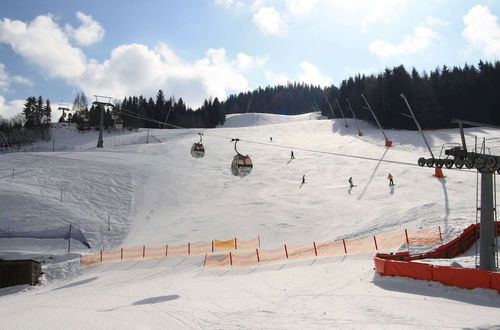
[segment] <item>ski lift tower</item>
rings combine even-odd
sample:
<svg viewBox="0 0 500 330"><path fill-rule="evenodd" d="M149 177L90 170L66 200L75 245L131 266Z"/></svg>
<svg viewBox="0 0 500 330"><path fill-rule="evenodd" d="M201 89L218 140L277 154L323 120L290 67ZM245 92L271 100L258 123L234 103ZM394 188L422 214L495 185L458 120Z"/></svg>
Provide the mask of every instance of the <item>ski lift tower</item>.
<svg viewBox="0 0 500 330"><path fill-rule="evenodd" d="M384 131L375 114L371 108L368 102L363 94L361 94L361 96L363 99L366 105L364 108L370 111L380 129L384 137L385 141L385 146L387 147L391 147L392 145L392 141L387 139L387 136L386 136Z"/></svg>
<svg viewBox="0 0 500 330"><path fill-rule="evenodd" d="M108 106L114 108L114 105L110 103L112 97L96 95L94 95L95 99L95 100L92 104L97 106L101 110L100 115L100 123L99 136L97 145L98 149L103 147L103 141L102 137L103 135L104 115L104 111L106 106Z"/></svg>
<svg viewBox="0 0 500 330"><path fill-rule="evenodd" d="M495 172L500 173L500 156L486 154L486 148L483 141L482 153L468 151L467 149L463 127L464 124L479 127L483 127L500 128L499 126L463 120L455 119L450 122L459 124L462 145L444 151L447 156L453 156L453 159L448 158L444 159L430 159L420 158L417 163L421 166L435 167L444 166L450 169L453 165L460 169L465 165L468 169L475 168L481 176L480 195L480 205L477 210L480 211L480 263L479 268L484 270L495 271L495 253L497 248L495 240L496 232L495 224L496 212L496 191L494 181L494 176Z"/></svg>

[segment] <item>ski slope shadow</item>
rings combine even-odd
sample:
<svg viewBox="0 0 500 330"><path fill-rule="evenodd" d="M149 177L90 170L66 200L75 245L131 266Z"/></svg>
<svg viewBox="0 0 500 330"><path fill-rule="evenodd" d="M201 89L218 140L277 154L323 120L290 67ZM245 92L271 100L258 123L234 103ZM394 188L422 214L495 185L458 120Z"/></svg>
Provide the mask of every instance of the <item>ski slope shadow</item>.
<svg viewBox="0 0 500 330"><path fill-rule="evenodd" d="M384 152L379 160L376 165L368 181L360 195L360 196L356 199L361 200L366 192L372 181L377 171L389 148L386 148Z"/></svg>
<svg viewBox="0 0 500 330"><path fill-rule="evenodd" d="M65 289L67 288L74 287L87 284L88 283L92 282L97 279L99 278L97 277L93 277L79 281L70 283L66 285L53 289L54 291L57 290Z"/></svg>
<svg viewBox="0 0 500 330"><path fill-rule="evenodd" d="M156 304L164 302L169 301L175 300L180 298L180 296L175 294L176 295L169 295L153 297L148 298L140 300L134 302L129 305L118 306L113 308L102 310L100 311L103 312L107 312L114 311L132 306L145 305L152 304Z"/></svg>
<svg viewBox="0 0 500 330"><path fill-rule="evenodd" d="M383 276L376 274L373 279L373 284L385 290L421 296L435 297L439 299L448 299L476 305L499 308L500 306L500 299L497 292L493 290L483 289L490 292L492 294L471 294L469 290L446 286L440 283L399 277Z"/></svg>

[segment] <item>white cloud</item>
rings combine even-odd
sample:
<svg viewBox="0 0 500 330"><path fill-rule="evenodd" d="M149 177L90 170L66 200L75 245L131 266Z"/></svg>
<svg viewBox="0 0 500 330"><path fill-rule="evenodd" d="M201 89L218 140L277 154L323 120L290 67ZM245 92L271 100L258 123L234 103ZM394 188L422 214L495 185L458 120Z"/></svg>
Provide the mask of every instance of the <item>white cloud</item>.
<svg viewBox="0 0 500 330"><path fill-rule="evenodd" d="M3 92L8 92L11 84L12 83L27 85L32 86L33 84L30 80L24 77L18 75L12 76L7 73L5 69L5 65L2 63L0 63L0 91Z"/></svg>
<svg viewBox="0 0 500 330"><path fill-rule="evenodd" d="M7 102L4 97L0 95L0 117L7 119L11 118L20 113L21 113L24 105L25 100L15 100L9 101Z"/></svg>
<svg viewBox="0 0 500 330"><path fill-rule="evenodd" d="M162 89L169 95L175 95L182 98L189 106L196 107L201 105L205 98L213 97L226 98L230 92L240 92L249 90L248 80L244 77L243 73L265 64L267 58L254 57L241 53L233 60L228 59L224 49L209 49L204 57L192 63L188 63L180 58L165 44L160 43L155 49L151 49L144 45L139 44L123 45L113 50L110 58L102 63L94 62L89 63L87 71L78 80L78 85L90 95L100 93L120 98L127 95L155 95L158 89Z"/></svg>
<svg viewBox="0 0 500 330"><path fill-rule="evenodd" d="M372 41L369 45L369 51L380 57L385 58L393 56L410 54L421 51L427 48L431 45L433 39L437 37L437 35L433 30L428 27L418 26L414 29L414 34L405 36L399 44L394 44L386 41L378 40Z"/></svg>
<svg viewBox="0 0 500 330"><path fill-rule="evenodd" d="M309 13L316 6L317 2L317 0L286 0L286 7L288 12L292 15L304 15Z"/></svg>
<svg viewBox="0 0 500 330"><path fill-rule="evenodd" d="M265 72L265 76L267 81L270 85L287 85L291 80L286 73L274 73L267 71L269 72Z"/></svg>
<svg viewBox="0 0 500 330"><path fill-rule="evenodd" d="M88 46L102 39L105 32L102 26L98 22L93 19L91 15L87 15L81 12L77 12L76 15L77 19L82 23L76 30L71 25L67 24L65 27L66 33L72 37L77 43L84 46Z"/></svg>
<svg viewBox="0 0 500 330"><path fill-rule="evenodd" d="M441 19L430 16L429 15L426 19L426 24L431 27L436 26L444 26L449 25L449 22L445 21Z"/></svg>
<svg viewBox="0 0 500 330"><path fill-rule="evenodd" d="M230 0L215 0L215 4L223 6L228 8L235 7L244 7L245 5L242 1Z"/></svg>
<svg viewBox="0 0 500 330"><path fill-rule="evenodd" d="M283 16L273 7L260 7L253 15L253 21L262 32L273 35L278 35L284 33L285 24Z"/></svg>
<svg viewBox="0 0 500 330"><path fill-rule="evenodd" d="M407 4L405 0L378 0L376 1L363 1L359 3L361 5L360 9L359 9L361 13L367 13L362 17L361 22L362 31L366 32L370 25L381 21L387 23L391 22L401 16L406 10Z"/></svg>
<svg viewBox="0 0 500 330"><path fill-rule="evenodd" d="M300 65L302 72L298 74L299 80L305 83L315 85L324 86L328 86L332 84L332 78L322 75L320 71L316 66L309 62L303 61Z"/></svg>
<svg viewBox="0 0 500 330"><path fill-rule="evenodd" d="M85 71L86 65L86 61L85 56L81 50L72 46L69 42L67 37L56 23L52 19L50 15L42 16L37 17L28 24L17 20L13 21L7 18L0 20L0 42L10 44L14 51L24 57L28 62L33 63L41 68L49 77L71 79L78 77Z"/></svg>
<svg viewBox="0 0 500 330"><path fill-rule="evenodd" d="M229 93L247 91L250 87L244 74L266 63L268 57L257 57L239 53L233 60L227 57L225 49L209 49L201 59L191 63L187 62L180 58L166 44L159 44L154 50L142 44L133 44L121 45L112 51L109 58L103 61L87 59L81 49L71 46L66 35L50 16L39 16L28 24L18 21L12 21L6 18L0 21L0 42L10 44L14 51L27 61L35 64L51 78L64 78L68 83L85 91L87 95L107 95L119 98L132 95L154 96L158 89L163 89L167 94L182 97L187 104L196 109L206 98L213 97L225 98ZM22 83L24 78L18 76L17 82Z"/></svg>
<svg viewBox="0 0 500 330"><path fill-rule="evenodd" d="M493 15L489 9L485 6L477 5L468 11L468 12L463 18L463 20L465 27L462 34L469 44L469 47L478 49L486 56L496 58L500 58L500 26L497 21L497 16Z"/></svg>

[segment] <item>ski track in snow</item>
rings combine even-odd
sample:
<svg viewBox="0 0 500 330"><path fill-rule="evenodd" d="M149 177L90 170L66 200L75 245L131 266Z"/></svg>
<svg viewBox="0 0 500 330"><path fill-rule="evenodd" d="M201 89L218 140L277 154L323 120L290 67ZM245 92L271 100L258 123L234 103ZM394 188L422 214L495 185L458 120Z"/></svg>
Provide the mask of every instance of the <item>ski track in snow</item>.
<svg viewBox="0 0 500 330"><path fill-rule="evenodd" d="M387 150L381 132L364 122L357 122L365 135L358 137L353 120L348 120L349 128L345 128L343 120L316 120L317 115L283 116L263 114L228 115L225 126L214 129L150 130L143 129L119 132L105 132L103 149L95 148L97 132L78 133L70 126L59 125L54 131L55 153L51 141L35 143L27 152L0 154L0 229L18 231L52 229L72 224L81 228L93 248L89 251L77 242L72 242L72 254L65 253L67 242L63 240L0 239L0 258L34 258L43 262L42 283L34 287L21 286L0 289L0 323L10 328L83 329L159 329L284 328L288 329L343 328L395 329L464 328L500 328L500 296L489 289L464 290L430 282L378 276L374 272L372 254L290 261L243 268L203 269L203 256L162 258L101 264L81 269L76 254L112 248L208 241L236 237L249 239L260 235L263 249L273 249L283 245L361 237L402 230L440 226L445 240L452 239L475 220L475 194L476 176L469 171L444 170L446 179L435 179L432 169L330 155L321 152L340 153L415 164L419 156L427 157L427 149L417 132L387 130L386 134L395 144ZM251 156L254 166L250 176L238 178L231 175L230 166L235 147L228 140L239 137L238 151ZM433 150L438 155L443 143L460 143L458 129L425 132ZM500 137L498 130L476 128L467 130L467 141L484 137L494 142ZM474 267L474 248L455 260L434 260L436 264L453 264ZM191 145L198 141L198 132L204 132L205 158L195 159L188 154ZM396 187L388 188L386 176L393 173ZM434 245L415 247L415 252L430 250ZM350 189L347 180L351 175L357 187ZM301 186L302 175L306 175L306 184ZM297 159L290 160L291 149Z"/></svg>

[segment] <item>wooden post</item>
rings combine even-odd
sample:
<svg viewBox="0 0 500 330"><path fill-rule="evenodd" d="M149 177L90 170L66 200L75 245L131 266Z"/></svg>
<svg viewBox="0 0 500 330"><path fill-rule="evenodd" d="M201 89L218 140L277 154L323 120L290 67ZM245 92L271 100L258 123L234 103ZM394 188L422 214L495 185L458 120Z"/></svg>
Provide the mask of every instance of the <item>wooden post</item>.
<svg viewBox="0 0 500 330"><path fill-rule="evenodd" d="M232 264L232 254L233 253L229 252L230 260L230 264L232 267L233 262Z"/></svg>
<svg viewBox="0 0 500 330"><path fill-rule="evenodd" d="M205 267L206 266L207 254L205 254L204 262L203 267Z"/></svg>
<svg viewBox="0 0 500 330"><path fill-rule="evenodd" d="M188 241L188 255L190 255L190 244Z"/></svg>
<svg viewBox="0 0 500 330"><path fill-rule="evenodd" d="M214 240L212 240L212 253L214 253Z"/></svg>
<svg viewBox="0 0 500 330"><path fill-rule="evenodd" d="M103 260L103 252L104 251L100 250L100 261L102 264Z"/></svg>
<svg viewBox="0 0 500 330"><path fill-rule="evenodd" d="M440 241L443 241L441 231L440 226L438 226L439 233L440 239ZM477 228L476 229L477 231Z"/></svg>
<svg viewBox="0 0 500 330"><path fill-rule="evenodd" d="M260 235L258 235L258 244L259 248L261 248L260 239Z"/></svg>
<svg viewBox="0 0 500 330"><path fill-rule="evenodd" d="M166 251L165 257L169 256L168 255L168 244L166 244L165 253Z"/></svg>
<svg viewBox="0 0 500 330"><path fill-rule="evenodd" d="M347 253L346 244L345 243L345 239L341 240L343 241L343 245L345 253L346 255Z"/></svg>
<svg viewBox="0 0 500 330"><path fill-rule="evenodd" d="M260 258L259 253L257 247L256 249L257 261L260 262Z"/></svg>
<svg viewBox="0 0 500 330"><path fill-rule="evenodd" d="M123 260L123 248L121 248L121 260Z"/></svg>
<svg viewBox="0 0 500 330"><path fill-rule="evenodd" d="M373 237L375 246L375 248L378 252L378 247L376 239L376 238L375 234Z"/></svg>
<svg viewBox="0 0 500 330"><path fill-rule="evenodd" d="M313 242L314 249L315 255L315 256L319 255L317 253L317 248L315 242Z"/></svg>
<svg viewBox="0 0 500 330"><path fill-rule="evenodd" d="M145 247L143 244L143 258L145 258Z"/></svg>
<svg viewBox="0 0 500 330"><path fill-rule="evenodd" d="M235 236L234 241L234 245L236 251L238 249L237 244L237 239Z"/></svg>
<svg viewBox="0 0 500 330"><path fill-rule="evenodd" d="M286 257L288 260L288 253L287 248L285 243L284 245L285 253L286 253Z"/></svg>
<svg viewBox="0 0 500 330"><path fill-rule="evenodd" d="M409 240L408 236L407 229L405 229L405 233L406 239L407 244L408 254L410 254L410 249Z"/></svg>

